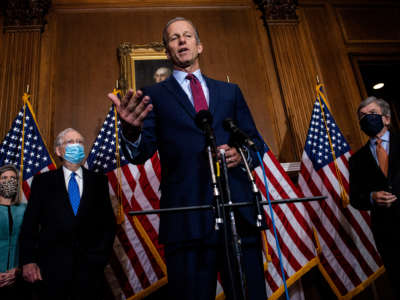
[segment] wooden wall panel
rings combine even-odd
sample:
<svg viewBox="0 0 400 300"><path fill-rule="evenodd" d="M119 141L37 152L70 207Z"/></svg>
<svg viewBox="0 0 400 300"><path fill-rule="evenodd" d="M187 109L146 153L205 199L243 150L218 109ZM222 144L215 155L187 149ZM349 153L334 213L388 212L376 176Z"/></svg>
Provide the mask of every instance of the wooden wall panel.
<svg viewBox="0 0 400 300"><path fill-rule="evenodd" d="M140 44L161 40L161 32L164 25L168 20L176 16L183 16L192 20L197 25L205 50L201 58L202 71L211 77L221 80L226 80L228 74L230 81L240 85L258 126L262 134L268 141L272 149L276 149L271 114L267 102L270 96L266 82L264 61L260 47L252 7L248 6L234 6L230 7L211 7L132 9L111 10L107 9L93 10L54 10L51 16L52 24L49 24L49 40L56 38L54 54L51 53L51 42L45 42L44 46L50 48L42 51L44 61L49 61L46 68L42 63L42 71L47 74L47 79L43 78L43 93L53 100L44 100L54 104L54 124L45 120L54 134L67 127L73 127L80 131L87 138L86 146L90 147L96 136L110 105L106 95L113 88L119 73L116 50L120 42L128 41L134 44ZM46 86L51 86L53 92L46 90ZM40 119L47 117L43 112ZM46 108L42 107L44 113Z"/></svg>
<svg viewBox="0 0 400 300"><path fill-rule="evenodd" d="M39 70L40 50L40 31L25 30L20 32L16 31L8 31L4 32L1 41L1 46L2 50L0 58L1 62L0 75L0 105L1 109L0 128L0 137L3 138L5 134L9 129L13 120L23 105L22 96L28 84L30 88L31 102L34 110L38 107L36 102L38 93Z"/></svg>
<svg viewBox="0 0 400 300"><path fill-rule="evenodd" d="M330 103L333 115L340 129L354 150L361 146L363 139L360 132L356 115L356 108L361 99L354 73L352 69L350 59L342 38L339 27L336 21L333 10L330 6L314 6L301 8L301 13L304 14L304 20L309 28L310 38L309 43L313 46L316 60L319 66L321 81L324 83L329 103Z"/></svg>
<svg viewBox="0 0 400 300"><path fill-rule="evenodd" d="M303 33L298 23L277 24L271 23L269 26L274 49L276 56L276 60L286 108L288 120L291 124L292 133L290 141L287 146L295 149L297 155L291 159L300 160L300 156L304 145L305 138L308 128L312 109L315 98L315 94L316 76L318 73L313 62L310 49L305 41ZM283 148L280 154L281 160L284 160L285 153L285 148Z"/></svg>
<svg viewBox="0 0 400 300"><path fill-rule="evenodd" d="M394 6L378 7L374 6L372 7L335 7L335 9L343 36L346 43L400 43L400 6Z"/></svg>

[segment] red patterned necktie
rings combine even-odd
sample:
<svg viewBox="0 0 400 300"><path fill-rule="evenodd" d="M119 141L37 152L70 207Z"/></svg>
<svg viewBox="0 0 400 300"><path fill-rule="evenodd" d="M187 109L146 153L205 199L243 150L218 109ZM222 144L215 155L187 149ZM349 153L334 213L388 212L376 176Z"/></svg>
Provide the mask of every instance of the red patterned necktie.
<svg viewBox="0 0 400 300"><path fill-rule="evenodd" d="M376 153L379 165L382 171L385 174L386 178L388 174L388 155L382 145L382 139L380 139L378 138L376 142Z"/></svg>
<svg viewBox="0 0 400 300"><path fill-rule="evenodd" d="M189 73L186 77L190 82L190 86L192 94L194 105L194 107L196 111L197 112L201 110L207 110L208 108L207 102L200 82L194 75Z"/></svg>

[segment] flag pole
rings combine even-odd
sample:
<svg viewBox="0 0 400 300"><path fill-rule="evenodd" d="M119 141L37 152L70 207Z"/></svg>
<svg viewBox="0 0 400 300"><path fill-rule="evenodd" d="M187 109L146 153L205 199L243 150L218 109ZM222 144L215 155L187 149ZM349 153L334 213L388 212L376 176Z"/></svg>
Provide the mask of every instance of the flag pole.
<svg viewBox="0 0 400 300"><path fill-rule="evenodd" d="M327 105L328 109L330 109L329 105L321 89L323 86L320 82L319 84L318 74L317 77L317 85L316 89L317 93L317 97L320 107L324 122L325 127L329 142L333 159L334 164L337 177L339 182L340 190L340 194L342 201L343 207L346 207L349 203L349 198L347 192L346 192L342 181L342 177L338 166L336 156L332 142L332 138L331 138L328 126L326 119L325 112L323 106L322 101Z"/></svg>
<svg viewBox="0 0 400 300"><path fill-rule="evenodd" d="M121 168L120 155L119 146L118 125L118 116L117 111L115 105L113 105L114 114L115 128L115 135L116 145L115 152L117 164L117 177L118 181L117 188L118 212L117 221L118 224L122 224L124 221L124 211L122 201L122 179ZM121 92L119 89L119 82L120 81L116 80L116 86L113 90L113 94L120 98Z"/></svg>
<svg viewBox="0 0 400 300"><path fill-rule="evenodd" d="M25 128L25 124L26 118L25 120L26 112L26 107L30 97L29 90L29 84L28 84L25 92L22 97L24 108L23 112L22 131L21 151L20 166L20 170L19 183L21 195L22 195L23 191L23 171L24 167L23 163L24 159L24 148Z"/></svg>

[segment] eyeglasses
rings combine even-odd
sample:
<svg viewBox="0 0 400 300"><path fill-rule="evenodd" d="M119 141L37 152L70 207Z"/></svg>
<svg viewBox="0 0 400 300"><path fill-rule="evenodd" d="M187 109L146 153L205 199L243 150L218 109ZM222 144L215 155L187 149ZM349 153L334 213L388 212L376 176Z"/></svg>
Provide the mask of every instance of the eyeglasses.
<svg viewBox="0 0 400 300"><path fill-rule="evenodd" d="M74 144L79 144L83 145L84 141L83 143L83 140L66 140L68 141L64 141L63 144L63 145Z"/></svg>

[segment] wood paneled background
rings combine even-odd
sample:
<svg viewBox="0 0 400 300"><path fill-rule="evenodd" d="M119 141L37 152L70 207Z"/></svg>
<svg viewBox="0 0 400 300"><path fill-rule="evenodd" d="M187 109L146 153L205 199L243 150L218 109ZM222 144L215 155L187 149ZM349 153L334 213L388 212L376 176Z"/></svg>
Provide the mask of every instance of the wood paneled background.
<svg viewBox="0 0 400 300"><path fill-rule="evenodd" d="M101 125L110 105L106 95L112 89L119 74L117 47L122 42L127 41L133 44L142 44L161 40L161 31L166 21L176 16L183 16L193 20L198 28L205 50L201 58L202 71L208 76L225 81L227 76L241 87L261 134L282 162L299 160L304 142L315 94L316 75L325 85L327 94L335 119L355 151L365 139L360 132L354 111L361 100L361 93L350 59L350 55L388 55L400 52L400 22L398 1L345 0L300 0L297 10L298 22L270 22L268 33L263 24L260 12L251 0L228 0L224 1L200 0L150 1L128 0L53 0L43 32L35 31L2 31L0 35L0 136L4 136L22 103L20 99L27 83L30 84L33 104L41 130L50 148L56 134L65 127L74 127L86 137L86 148L90 147Z"/></svg>
<svg viewBox="0 0 400 300"><path fill-rule="evenodd" d="M336 121L354 150L358 149L366 139L360 132L355 112L357 105L365 94L357 70L353 70L352 62L370 57L400 57L400 4L398 0L300 0L297 9L298 21L268 21L268 31L264 26L261 13L252 0L125 0L53 0L51 7L45 18L47 22L42 31L35 27L5 27L2 22L6 20L5 15L0 15L0 140L4 137L22 104L21 97L27 84L30 84L31 99L41 131L51 150L55 134L67 127L77 128L86 138L86 150L90 148L111 104L106 96L113 88L119 75L117 48L121 42L143 44L161 40L161 31L166 21L178 15L191 19L197 25L205 50L201 58L201 70L209 76L224 81L229 75L230 81L240 85L261 134L281 162L299 161L303 146L315 97L316 75L323 82ZM312 299L319 299L310 282L306 287ZM387 299L385 284L377 286L378 293ZM372 293L368 295L358 299L372 299Z"/></svg>

